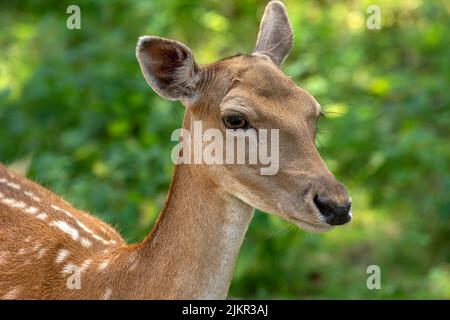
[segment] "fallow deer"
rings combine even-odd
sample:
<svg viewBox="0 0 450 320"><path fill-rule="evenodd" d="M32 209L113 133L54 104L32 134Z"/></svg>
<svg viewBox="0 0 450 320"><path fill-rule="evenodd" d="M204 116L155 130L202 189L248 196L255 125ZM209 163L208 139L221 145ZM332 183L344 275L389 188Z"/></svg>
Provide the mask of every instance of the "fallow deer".
<svg viewBox="0 0 450 320"><path fill-rule="evenodd" d="M9 299L226 299L236 259L255 208L275 214L308 231L326 231L334 226L347 223L351 218L351 202L347 192L328 169L315 147L316 122L321 112L320 104L307 92L296 85L278 68L290 50L292 42L292 31L284 5L278 1L270 1L267 6L261 23L256 46L252 54L241 54L206 65L197 65L189 48L182 43L154 36L144 36L139 39L136 50L137 59L146 81L161 97L171 100L180 100L186 109L183 128L189 129L194 121L202 121L203 128L230 129L279 129L279 171L274 175L261 175L257 165L195 165L177 164L163 211L149 235L139 244L127 244L115 230L95 217L76 209L61 198L35 183L15 174L4 166L0 166L0 298ZM73 275L79 275L79 287L76 280Z"/></svg>

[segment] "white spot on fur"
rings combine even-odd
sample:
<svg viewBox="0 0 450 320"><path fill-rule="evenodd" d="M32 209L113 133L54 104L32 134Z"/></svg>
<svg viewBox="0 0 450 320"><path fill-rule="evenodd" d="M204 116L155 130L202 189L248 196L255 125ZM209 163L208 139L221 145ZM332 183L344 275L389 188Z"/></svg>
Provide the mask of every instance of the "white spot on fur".
<svg viewBox="0 0 450 320"><path fill-rule="evenodd" d="M112 290L111 288L107 288L103 294L101 298L103 300L109 300L111 298L112 294Z"/></svg>
<svg viewBox="0 0 450 320"><path fill-rule="evenodd" d="M37 213L38 211L38 209L34 207L30 207L32 206L28 207L23 211L29 214L32 214L33 215Z"/></svg>
<svg viewBox="0 0 450 320"><path fill-rule="evenodd" d="M16 201L14 199L8 198L3 198L1 201L7 205L11 207L13 207L15 205Z"/></svg>
<svg viewBox="0 0 450 320"><path fill-rule="evenodd" d="M20 185L16 184L12 182L8 182L5 184L9 187L17 190L21 190L21 189Z"/></svg>
<svg viewBox="0 0 450 320"><path fill-rule="evenodd" d="M138 262L138 258L137 254L133 253L134 254L131 254L127 261L129 265L129 269L132 273L137 268Z"/></svg>
<svg viewBox="0 0 450 320"><path fill-rule="evenodd" d="M22 188L19 185L13 182L12 182L5 178L0 178L0 183L6 184L9 187L13 189L19 190Z"/></svg>
<svg viewBox="0 0 450 320"><path fill-rule="evenodd" d="M92 246L92 242L88 239L83 237L81 240L82 245L85 247L90 247Z"/></svg>
<svg viewBox="0 0 450 320"><path fill-rule="evenodd" d="M73 218L75 219L71 213L55 205L51 205L51 206L54 210L59 211L63 213L68 216L68 217Z"/></svg>
<svg viewBox="0 0 450 320"><path fill-rule="evenodd" d="M40 202L41 200L40 198L36 196L33 192L27 191L25 191L24 194L36 202Z"/></svg>
<svg viewBox="0 0 450 320"><path fill-rule="evenodd" d="M106 269L110 262L110 259L107 259L103 261L99 264L99 267L98 265L99 270L103 270Z"/></svg>
<svg viewBox="0 0 450 320"><path fill-rule="evenodd" d="M68 250L64 249L60 249L57 254L57 255L55 259L55 263L59 264L63 262L67 257L70 253Z"/></svg>
<svg viewBox="0 0 450 320"><path fill-rule="evenodd" d="M89 234L95 239L101 242L106 245L108 245L112 243L114 244L117 243L113 240L108 241L104 239L98 235L80 221L76 221L78 225L82 229L87 233Z"/></svg>
<svg viewBox="0 0 450 320"><path fill-rule="evenodd" d="M43 248L39 250L38 255L38 259L41 259L44 255L47 250L47 248Z"/></svg>
<svg viewBox="0 0 450 320"><path fill-rule="evenodd" d="M65 233L69 235L70 235L71 238L76 241L79 237L79 234L77 230L68 224L64 221L60 220L49 223L52 226L54 226L58 228Z"/></svg>
<svg viewBox="0 0 450 320"><path fill-rule="evenodd" d="M0 193L0 198L4 198L5 197L3 193L1 191Z"/></svg>
<svg viewBox="0 0 450 320"><path fill-rule="evenodd" d="M62 210L63 213L69 217L75 219L73 215L69 212L65 210Z"/></svg>
<svg viewBox="0 0 450 320"><path fill-rule="evenodd" d="M18 287L16 287L14 288L6 293L7 294L3 295L2 299L9 300L17 299L19 295L20 291L20 288Z"/></svg>
<svg viewBox="0 0 450 320"><path fill-rule="evenodd" d="M28 206L26 205L28 204L23 203L25 202L19 201L15 201L12 205L13 208L17 208L22 209Z"/></svg>
<svg viewBox="0 0 450 320"><path fill-rule="evenodd" d="M39 218L38 219L42 220L46 220L48 216L46 213L41 213L35 217Z"/></svg>
<svg viewBox="0 0 450 320"><path fill-rule="evenodd" d="M81 270L83 271L85 270L91 265L92 261L91 259L86 259L88 260L85 260L81 266Z"/></svg>
<svg viewBox="0 0 450 320"><path fill-rule="evenodd" d="M77 224L86 232L90 234L94 234L94 232L82 223L79 221L77 221Z"/></svg>
<svg viewBox="0 0 450 320"><path fill-rule="evenodd" d="M96 240L100 241L104 241L105 240L96 234L92 234L92 235Z"/></svg>
<svg viewBox="0 0 450 320"><path fill-rule="evenodd" d="M51 205L51 206L54 210L62 212L68 216L74 219L78 226L83 230L90 235L95 239L101 242L106 245L114 244L118 243L114 240L110 240L110 241L104 239L98 235L88 227L84 224L76 219L71 213L55 205ZM104 230L103 226L102 229Z"/></svg>

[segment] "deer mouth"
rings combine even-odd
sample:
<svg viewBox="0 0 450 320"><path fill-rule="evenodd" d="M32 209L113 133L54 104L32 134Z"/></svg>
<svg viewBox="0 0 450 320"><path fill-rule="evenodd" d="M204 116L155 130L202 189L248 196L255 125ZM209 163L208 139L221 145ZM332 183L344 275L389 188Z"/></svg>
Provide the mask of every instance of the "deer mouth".
<svg viewBox="0 0 450 320"><path fill-rule="evenodd" d="M306 231L311 232L316 232L318 233L327 231L333 228L333 226L332 225L324 224L317 224L306 221L296 217L290 216L287 219L292 223L296 225L300 228Z"/></svg>

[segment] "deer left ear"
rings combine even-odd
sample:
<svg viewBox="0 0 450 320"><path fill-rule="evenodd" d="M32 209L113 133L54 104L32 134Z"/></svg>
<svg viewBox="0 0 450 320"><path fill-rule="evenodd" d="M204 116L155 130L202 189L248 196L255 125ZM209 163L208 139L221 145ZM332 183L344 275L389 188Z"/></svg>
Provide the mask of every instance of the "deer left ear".
<svg viewBox="0 0 450 320"><path fill-rule="evenodd" d="M199 77L199 69L189 48L180 42L153 36L146 36L139 39L136 50L136 54L140 67L145 78L151 87L162 97L171 100L179 100L191 97L195 92Z"/></svg>
<svg viewBox="0 0 450 320"><path fill-rule="evenodd" d="M288 18L287 11L282 2L278 1L270 1L266 7L260 26L256 47L253 53L260 54L267 56L277 65L279 66L287 56L292 46L292 29Z"/></svg>

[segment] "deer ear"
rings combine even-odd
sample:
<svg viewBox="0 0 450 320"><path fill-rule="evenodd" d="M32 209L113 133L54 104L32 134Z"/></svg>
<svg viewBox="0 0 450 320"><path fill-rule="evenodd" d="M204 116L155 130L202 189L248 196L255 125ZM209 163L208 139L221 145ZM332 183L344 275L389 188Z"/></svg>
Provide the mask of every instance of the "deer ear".
<svg viewBox="0 0 450 320"><path fill-rule="evenodd" d="M191 97L195 92L199 77L199 69L189 48L183 44L176 41L153 36L144 36L139 39L136 50L136 54L140 67L145 78L151 87L162 97L171 100L179 100Z"/></svg>
<svg viewBox="0 0 450 320"><path fill-rule="evenodd" d="M260 26L256 47L253 53L260 54L267 56L277 65L279 66L287 56L292 46L292 31L285 6L279 1L270 1L266 7Z"/></svg>

